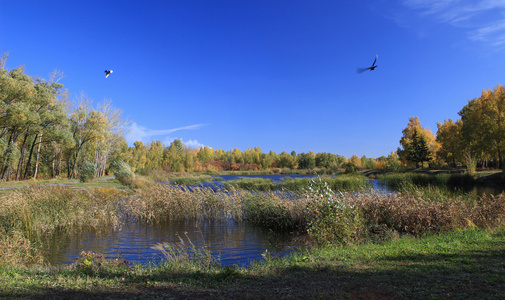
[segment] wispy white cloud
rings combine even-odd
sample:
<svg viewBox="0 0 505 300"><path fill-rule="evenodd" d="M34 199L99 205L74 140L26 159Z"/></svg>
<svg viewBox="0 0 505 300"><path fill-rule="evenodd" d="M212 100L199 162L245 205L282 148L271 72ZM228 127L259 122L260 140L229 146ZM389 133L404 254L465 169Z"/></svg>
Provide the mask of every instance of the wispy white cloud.
<svg viewBox="0 0 505 300"><path fill-rule="evenodd" d="M181 140L182 144L189 148L197 148L204 147L205 145L200 143L195 139L193 139L185 140L181 138L175 137L173 138L169 137L165 139L162 142L163 145L168 146L176 139L177 139Z"/></svg>
<svg viewBox="0 0 505 300"><path fill-rule="evenodd" d="M430 17L439 22L446 23L466 30L468 38L473 41L484 42L493 46L505 46L505 0L483 0L479 1L471 0L402 0L403 5L422 17Z"/></svg>
<svg viewBox="0 0 505 300"><path fill-rule="evenodd" d="M197 124L169 129L157 130L149 129L145 127L139 125L134 122L130 125L128 132L125 136L127 142L130 146L136 141L141 141L145 143L151 142L153 139L162 141L166 141L168 140L173 141L173 138L166 137L175 132L185 130L195 130L201 128L207 124ZM188 140L189 144L200 144L195 140Z"/></svg>

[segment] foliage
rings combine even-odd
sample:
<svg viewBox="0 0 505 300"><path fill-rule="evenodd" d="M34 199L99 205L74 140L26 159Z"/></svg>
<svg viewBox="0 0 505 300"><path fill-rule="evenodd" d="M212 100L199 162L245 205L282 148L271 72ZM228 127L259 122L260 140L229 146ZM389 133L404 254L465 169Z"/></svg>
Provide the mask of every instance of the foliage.
<svg viewBox="0 0 505 300"><path fill-rule="evenodd" d="M311 180L309 188L310 193L306 194L310 201L307 207L307 214L308 234L312 237L320 244L330 243L351 244L361 239L364 233L364 221L358 208L348 202L344 194L340 193L337 194L331 190L327 183L323 181L319 177L315 180Z"/></svg>
<svg viewBox="0 0 505 300"><path fill-rule="evenodd" d="M353 162L349 161L342 164L343 169L344 167L345 173L354 173L356 172L358 168Z"/></svg>
<svg viewBox="0 0 505 300"><path fill-rule="evenodd" d="M462 121L458 120L455 122L451 119L447 120L444 120L444 123L437 122L437 141L441 146L437 154L439 158L444 160L448 163L451 163L453 167L456 167L457 161L461 161L462 157L461 130L462 125Z"/></svg>
<svg viewBox="0 0 505 300"><path fill-rule="evenodd" d="M315 168L315 160L311 152L307 153L303 153L299 154L298 161L298 168L301 169L311 169Z"/></svg>
<svg viewBox="0 0 505 300"><path fill-rule="evenodd" d="M124 272L130 270L129 263L128 261L119 259L109 259L105 258L102 254L91 252L82 251L79 256L77 260L73 265L77 273L86 275L87 276L103 276L112 272Z"/></svg>
<svg viewBox="0 0 505 300"><path fill-rule="evenodd" d="M276 232L289 232L298 231L306 229L306 221L304 213L305 202L298 198L294 199L288 195L283 193L269 193L265 194L261 193L247 193L244 198L244 207L246 219L256 225Z"/></svg>
<svg viewBox="0 0 505 300"><path fill-rule="evenodd" d="M406 162L411 161L415 163L418 168L420 162L422 167L424 161L431 161L435 159L435 154L438 150L440 146L436 140L434 135L429 128L427 129L422 127L418 118L416 117L410 117L407 127L402 131L403 135L400 141L402 148L398 148L397 153L402 160Z"/></svg>
<svg viewBox="0 0 505 300"><path fill-rule="evenodd" d="M116 161L112 162L110 167L113 171L116 179L117 179L123 184L132 187L135 176L133 171L131 167L126 163L122 160L121 159Z"/></svg>
<svg viewBox="0 0 505 300"><path fill-rule="evenodd" d="M95 178L96 168L95 164L90 161L86 160L81 163L81 165L79 171L79 176L80 182L87 182L92 180Z"/></svg>

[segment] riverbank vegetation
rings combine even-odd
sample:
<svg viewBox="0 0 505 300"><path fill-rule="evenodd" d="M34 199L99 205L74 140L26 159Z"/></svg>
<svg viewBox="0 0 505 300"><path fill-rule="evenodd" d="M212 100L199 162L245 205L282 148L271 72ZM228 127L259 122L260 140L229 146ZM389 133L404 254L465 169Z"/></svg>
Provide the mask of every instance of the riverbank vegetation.
<svg viewBox="0 0 505 300"><path fill-rule="evenodd" d="M5 297L30 297L34 296L58 298L79 297L93 298L156 297L191 298L224 298L247 295L254 298L268 289L270 295L282 298L303 297L341 298L366 297L409 298L448 297L497 298L505 288L502 253L505 249L505 195L483 196L475 200L455 197L441 201L400 194L359 193L334 191L320 178L313 178L307 192L296 196L275 192L257 192L232 189L224 192L205 189L194 191L152 182L134 194L102 188L35 187L11 191L11 196L2 198L1 219L2 241L0 245L0 292ZM156 248L165 255L166 261L158 265L135 265L118 258L111 259L97 253L83 253L73 265L55 266L44 264L38 245L47 236L56 231L73 232L86 226L99 230L109 230L125 221L154 222L189 219L196 220L246 219L268 230L293 232L295 237L304 239L309 246L283 258L276 258L265 252L262 261L243 267L234 266L222 267L206 246L198 248L182 236L179 243L161 244Z"/></svg>

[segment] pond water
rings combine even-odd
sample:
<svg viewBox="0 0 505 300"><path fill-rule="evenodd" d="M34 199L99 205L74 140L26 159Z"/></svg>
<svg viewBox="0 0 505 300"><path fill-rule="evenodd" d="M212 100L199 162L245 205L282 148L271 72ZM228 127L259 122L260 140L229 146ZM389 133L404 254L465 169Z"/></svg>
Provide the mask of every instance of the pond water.
<svg viewBox="0 0 505 300"><path fill-rule="evenodd" d="M141 264L157 263L164 259L162 253L152 248L159 243L180 243L181 237L185 244L193 243L198 250L206 246L214 258L218 259L222 265L235 265L245 266L253 260L260 260L266 250L273 255L278 256L287 255L296 249L287 235L275 235L245 222L230 222L171 223L152 225L132 223L125 226L120 230L116 230L103 233L85 232L70 236L64 235L53 237L48 242L45 249L49 254L48 259L51 264L67 264L75 262L82 251L91 251L102 254L107 258L118 258Z"/></svg>

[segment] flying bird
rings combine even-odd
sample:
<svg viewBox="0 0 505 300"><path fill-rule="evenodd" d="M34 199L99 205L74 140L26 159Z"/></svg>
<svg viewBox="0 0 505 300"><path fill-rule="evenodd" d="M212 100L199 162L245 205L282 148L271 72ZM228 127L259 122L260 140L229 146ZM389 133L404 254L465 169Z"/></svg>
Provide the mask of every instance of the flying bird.
<svg viewBox="0 0 505 300"><path fill-rule="evenodd" d="M371 67L365 68L358 68L357 71L358 73L362 73L368 70L372 71L378 66L376 65L375 64L378 58L378 54L377 53L374 61Z"/></svg>
<svg viewBox="0 0 505 300"><path fill-rule="evenodd" d="M113 70L105 70L105 78L107 78L112 72L113 74Z"/></svg>

